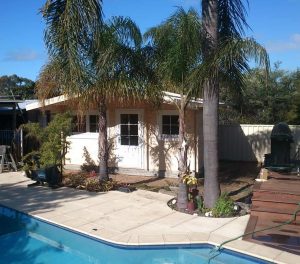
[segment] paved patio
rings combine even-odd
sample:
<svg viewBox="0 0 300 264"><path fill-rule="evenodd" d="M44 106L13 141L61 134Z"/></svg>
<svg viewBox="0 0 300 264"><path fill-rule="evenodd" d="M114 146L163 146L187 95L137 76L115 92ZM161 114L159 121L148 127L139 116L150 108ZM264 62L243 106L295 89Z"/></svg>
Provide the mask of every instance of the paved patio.
<svg viewBox="0 0 300 264"><path fill-rule="evenodd" d="M194 216L173 211L165 204L172 197L162 194L139 190L129 194L116 191L105 193L91 193L84 191L67 188L51 189L43 186L27 187L31 181L18 172L0 174L0 204L22 211L29 214L100 238L104 240L121 244L134 245L193 243L204 243L219 244L224 241L244 233L249 216L230 218L218 218L218 219ZM226 247L240 252L244 252L253 256L261 257L276 263L300 263L300 257L286 252L241 240L227 243Z"/></svg>

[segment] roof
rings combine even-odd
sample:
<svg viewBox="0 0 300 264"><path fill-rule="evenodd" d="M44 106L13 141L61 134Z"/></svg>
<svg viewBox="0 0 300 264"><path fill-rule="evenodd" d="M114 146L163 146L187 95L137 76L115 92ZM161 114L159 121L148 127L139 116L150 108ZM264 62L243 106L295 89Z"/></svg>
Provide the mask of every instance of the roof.
<svg viewBox="0 0 300 264"><path fill-rule="evenodd" d="M65 95L60 95L62 96L53 97L45 100L43 104L41 101L36 101L30 104L26 105L26 110L28 111L41 108L44 106L48 106L64 102L68 100L68 97ZM176 103L174 102L179 101L181 100L181 96L180 94L168 92L164 91L163 101L166 103L171 104ZM190 100L190 107L196 108L197 107L202 107L203 101L203 99L197 98L198 99L194 99Z"/></svg>
<svg viewBox="0 0 300 264"><path fill-rule="evenodd" d="M63 102L68 100L68 97L64 95L60 95L62 96L53 97L45 100L44 103L44 104L40 101L38 101L38 100L30 104L26 105L26 110L28 111L41 108L44 106L54 105L55 104Z"/></svg>
<svg viewBox="0 0 300 264"><path fill-rule="evenodd" d="M22 109L26 109L26 106L29 104L31 104L38 101L36 100L24 100L6 99L0 98L0 111L12 111L14 106L18 106L18 108Z"/></svg>
<svg viewBox="0 0 300 264"><path fill-rule="evenodd" d="M164 91L163 101L166 103L173 103L181 100L181 96L180 94ZM190 99L189 106L192 107L202 107L203 103L203 99L200 98Z"/></svg>

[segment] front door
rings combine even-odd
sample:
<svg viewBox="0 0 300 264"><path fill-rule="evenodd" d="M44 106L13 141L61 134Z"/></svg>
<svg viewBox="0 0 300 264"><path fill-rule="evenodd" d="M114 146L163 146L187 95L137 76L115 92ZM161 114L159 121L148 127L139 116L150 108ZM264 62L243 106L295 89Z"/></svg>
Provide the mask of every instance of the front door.
<svg viewBox="0 0 300 264"><path fill-rule="evenodd" d="M142 168L142 133L141 122L142 116L140 112L132 110L126 110L117 112L118 122L118 131L117 150L116 148L117 156L118 166L126 168Z"/></svg>

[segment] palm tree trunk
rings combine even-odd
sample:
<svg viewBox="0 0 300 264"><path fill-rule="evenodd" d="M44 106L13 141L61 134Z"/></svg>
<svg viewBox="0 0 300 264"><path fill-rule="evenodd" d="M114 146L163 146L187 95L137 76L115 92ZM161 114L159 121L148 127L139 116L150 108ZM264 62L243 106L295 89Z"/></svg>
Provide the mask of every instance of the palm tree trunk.
<svg viewBox="0 0 300 264"><path fill-rule="evenodd" d="M185 99L182 95L181 98L181 105L179 111L179 132L178 153L179 158L178 161L178 168L180 181L179 186L177 197L177 208L179 211L183 211L187 209L188 201L188 197L187 184L183 182L182 181L183 176L187 173L188 168L187 167L187 151L188 147L186 143L185 133L186 129L185 118L185 112L186 108L185 103Z"/></svg>
<svg viewBox="0 0 300 264"><path fill-rule="evenodd" d="M182 97L181 101L181 106L179 110L179 140L178 144L179 164L178 168L179 172L179 176L182 177L187 171L188 170L187 165L187 154L188 146L186 140L185 134L186 130L186 123L185 116L186 112L185 101L183 97Z"/></svg>
<svg viewBox="0 0 300 264"><path fill-rule="evenodd" d="M204 204L206 208L212 208L214 205L220 194L220 188L218 180L218 168L219 164L218 159L218 106L219 102L218 98L218 94L210 95L210 87L213 86L216 90L218 85L215 81L217 80L210 80L205 83L204 90L203 120L204 153Z"/></svg>
<svg viewBox="0 0 300 264"><path fill-rule="evenodd" d="M107 127L107 117L106 113L107 109L105 100L105 96L100 99L99 106L99 136L98 140L99 152L99 181L108 180L108 148Z"/></svg>
<svg viewBox="0 0 300 264"><path fill-rule="evenodd" d="M218 116L219 90L218 79L214 77L207 80L204 84L204 93L203 116L203 126L204 148L204 205L208 208L212 208L220 194L220 188L218 180ZM203 51L204 53L204 62L206 62L215 52L218 42L218 0L202 0L203 33L204 43Z"/></svg>

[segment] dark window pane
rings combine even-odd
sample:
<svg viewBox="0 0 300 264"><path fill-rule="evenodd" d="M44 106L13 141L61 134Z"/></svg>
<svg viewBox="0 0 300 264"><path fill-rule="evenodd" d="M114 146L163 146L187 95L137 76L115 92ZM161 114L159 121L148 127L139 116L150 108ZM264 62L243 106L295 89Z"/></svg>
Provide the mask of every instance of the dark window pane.
<svg viewBox="0 0 300 264"><path fill-rule="evenodd" d="M170 124L170 116L168 115L163 115L162 118L162 123L163 125Z"/></svg>
<svg viewBox="0 0 300 264"><path fill-rule="evenodd" d="M171 125L171 135L178 135L179 133L179 128L177 124L177 126L173 125L172 127Z"/></svg>
<svg viewBox="0 0 300 264"><path fill-rule="evenodd" d="M177 115L172 115L171 118L171 124L178 124L178 122L179 116Z"/></svg>
<svg viewBox="0 0 300 264"><path fill-rule="evenodd" d="M127 136L121 136L121 145L129 145L129 137Z"/></svg>
<svg viewBox="0 0 300 264"><path fill-rule="evenodd" d="M128 124L129 120L128 118L128 114L122 114L120 115L121 123L122 124Z"/></svg>
<svg viewBox="0 0 300 264"><path fill-rule="evenodd" d="M121 125L121 135L129 135L129 131L127 123L126 125Z"/></svg>
<svg viewBox="0 0 300 264"><path fill-rule="evenodd" d="M130 136L130 145L134 146L138 146L138 136Z"/></svg>
<svg viewBox="0 0 300 264"><path fill-rule="evenodd" d="M162 134L168 134L166 135L170 134L170 125L163 125L162 128Z"/></svg>
<svg viewBox="0 0 300 264"><path fill-rule="evenodd" d="M129 115L130 123L131 124L138 124L138 114L131 114Z"/></svg>
<svg viewBox="0 0 300 264"><path fill-rule="evenodd" d="M90 127L90 132L98 132L98 128L97 124L92 124L91 122Z"/></svg>
<svg viewBox="0 0 300 264"><path fill-rule="evenodd" d="M90 117L90 123L94 123L93 124L98 122L98 120L96 119L98 119L96 115L90 115L89 119Z"/></svg>
<svg viewBox="0 0 300 264"><path fill-rule="evenodd" d="M78 116L73 116L72 119L72 132L86 132L86 126L84 117L80 118L76 117Z"/></svg>
<svg viewBox="0 0 300 264"><path fill-rule="evenodd" d="M129 134L132 135L136 135L137 137L138 133L138 125L130 125L129 128L130 126L130 130Z"/></svg>

